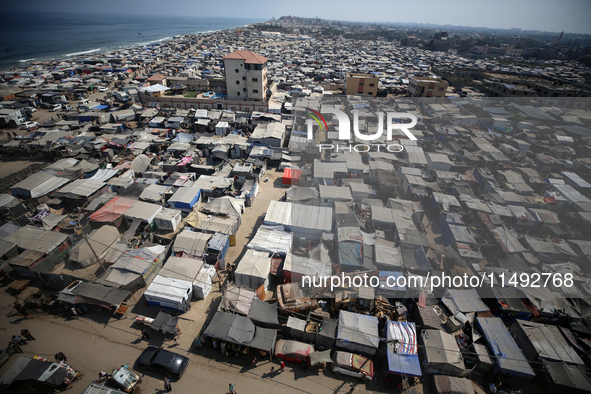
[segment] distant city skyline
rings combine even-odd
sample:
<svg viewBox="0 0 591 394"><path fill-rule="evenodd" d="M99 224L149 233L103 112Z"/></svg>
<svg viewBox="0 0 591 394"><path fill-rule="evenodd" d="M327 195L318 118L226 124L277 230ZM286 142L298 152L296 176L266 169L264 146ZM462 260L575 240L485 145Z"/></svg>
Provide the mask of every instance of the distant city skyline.
<svg viewBox="0 0 591 394"><path fill-rule="evenodd" d="M496 0L418 0L414 1L386 0L373 0L362 2L350 0L337 0L319 1L303 0L296 2L262 0L255 2L249 2L234 0L224 0L216 2L199 0L172 0L165 2L158 0L105 0L95 3L76 0L63 0L56 2L50 2L39 0L27 0L20 2L3 3L3 10L54 12L75 12L162 15L210 17L236 17L269 19L289 15L301 17L318 17L323 19L349 21L384 23L419 23L507 29L515 28L540 31L591 34L591 24L588 19L591 14L591 0Z"/></svg>

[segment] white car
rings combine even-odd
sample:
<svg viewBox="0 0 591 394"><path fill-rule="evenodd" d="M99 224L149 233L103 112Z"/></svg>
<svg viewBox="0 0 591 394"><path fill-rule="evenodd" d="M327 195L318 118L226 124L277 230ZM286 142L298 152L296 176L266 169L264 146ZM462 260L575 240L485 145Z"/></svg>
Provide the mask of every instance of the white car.
<svg viewBox="0 0 591 394"><path fill-rule="evenodd" d="M58 111L62 109L62 105L60 104L53 104L51 108L50 107L49 111L54 112Z"/></svg>
<svg viewBox="0 0 591 394"><path fill-rule="evenodd" d="M28 121L21 124L20 129L27 130L33 129L34 128L38 126L38 122Z"/></svg>
<svg viewBox="0 0 591 394"><path fill-rule="evenodd" d="M99 92L105 92L109 90L109 88L104 86L99 86L99 89L98 87Z"/></svg>

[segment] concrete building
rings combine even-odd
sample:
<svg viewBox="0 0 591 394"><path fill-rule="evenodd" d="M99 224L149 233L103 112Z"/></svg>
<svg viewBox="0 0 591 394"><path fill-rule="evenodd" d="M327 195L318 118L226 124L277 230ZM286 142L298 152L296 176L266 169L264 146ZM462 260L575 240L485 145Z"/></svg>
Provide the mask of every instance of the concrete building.
<svg viewBox="0 0 591 394"><path fill-rule="evenodd" d="M442 80L438 78L424 77L420 77L412 76L409 80L409 84L407 90L407 95L410 97L445 97L447 89L449 85L447 82Z"/></svg>
<svg viewBox="0 0 591 394"><path fill-rule="evenodd" d="M223 57L224 63L227 94L229 100L237 100L266 101L267 83L267 58L246 50L237 50Z"/></svg>
<svg viewBox="0 0 591 394"><path fill-rule="evenodd" d="M379 79L376 75L370 74L347 74L346 85L346 95L365 94L370 95L376 98L379 83Z"/></svg>

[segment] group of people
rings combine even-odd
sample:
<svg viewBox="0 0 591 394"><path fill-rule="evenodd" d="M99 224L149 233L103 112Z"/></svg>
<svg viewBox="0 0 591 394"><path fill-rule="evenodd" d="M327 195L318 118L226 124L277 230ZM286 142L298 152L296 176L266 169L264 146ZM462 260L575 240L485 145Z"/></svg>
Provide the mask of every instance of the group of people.
<svg viewBox="0 0 591 394"><path fill-rule="evenodd" d="M16 313L21 315L24 318L32 318L25 306L17 302L15 302L13 306L13 308L16 312Z"/></svg>
<svg viewBox="0 0 591 394"><path fill-rule="evenodd" d="M26 345L28 340L35 340L28 329L21 329L21 335L14 334L9 342L8 349L13 351L15 353L24 353L20 345Z"/></svg>

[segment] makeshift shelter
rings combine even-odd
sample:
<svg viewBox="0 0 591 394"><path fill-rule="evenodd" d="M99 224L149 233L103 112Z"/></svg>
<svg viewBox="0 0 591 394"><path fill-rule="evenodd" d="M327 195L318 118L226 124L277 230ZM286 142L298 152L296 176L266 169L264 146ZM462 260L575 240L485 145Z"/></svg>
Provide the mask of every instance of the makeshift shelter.
<svg viewBox="0 0 591 394"><path fill-rule="evenodd" d="M358 352L372 356L376 353L379 345L378 322L377 317L348 312L342 309L339 313L337 337L335 345L340 348L347 351Z"/></svg>
<svg viewBox="0 0 591 394"><path fill-rule="evenodd" d="M160 311L156 317L152 322L150 326L151 329L165 333L175 334L179 332L178 331L177 326L179 318L177 317L162 311Z"/></svg>
<svg viewBox="0 0 591 394"><path fill-rule="evenodd" d="M226 311L232 313L238 313L247 316L251 308L253 302L257 297L254 291L246 287L239 286L232 284L228 284L225 289L219 307L220 310Z"/></svg>
<svg viewBox="0 0 591 394"><path fill-rule="evenodd" d="M168 259L161 269L158 275L169 278L182 280L193 283L193 292L202 285L197 278L204 264L203 259L186 258L171 256Z"/></svg>
<svg viewBox="0 0 591 394"><path fill-rule="evenodd" d="M388 373L396 375L422 376L417 349L416 327L414 323L410 322L402 322L388 321L386 327L387 352L388 368Z"/></svg>
<svg viewBox="0 0 591 394"><path fill-rule="evenodd" d="M95 253L100 260L105 256L111 246L119 240L120 235L117 229L112 226L106 225L90 233L86 240L81 240L75 245L71 249L69 253L69 259L81 267L86 267L99 262L96 260Z"/></svg>
<svg viewBox="0 0 591 394"><path fill-rule="evenodd" d="M6 241L14 243L21 249L35 251L44 254L48 254L54 251L68 241L68 236L69 235L54 231L46 231L46 230L31 226L25 226L17 229L5 238Z"/></svg>
<svg viewBox="0 0 591 394"><path fill-rule="evenodd" d="M232 215L236 216L240 216L244 210L244 201L228 196L223 197L215 198L206 204L201 208L201 211L207 214L220 215L230 216Z"/></svg>
<svg viewBox="0 0 591 394"><path fill-rule="evenodd" d="M110 223L114 222L122 217L125 212L135 203L135 201L117 196L110 200L109 202L92 214L90 216L90 220L95 222Z"/></svg>
<svg viewBox="0 0 591 394"><path fill-rule="evenodd" d="M138 219L150 223L154 222L156 215L164 208L160 205L153 204L140 201L135 201L129 209L124 213L124 217L128 219Z"/></svg>
<svg viewBox="0 0 591 394"><path fill-rule="evenodd" d="M167 186L155 184L150 184L147 188L143 190L139 197L140 200L150 202L157 203L161 204L165 195L170 188Z"/></svg>
<svg viewBox="0 0 591 394"><path fill-rule="evenodd" d="M103 285L99 283L78 281L75 281L67 287L63 289L57 299L70 304L89 304L96 305L110 309L114 311L118 310L122 303L130 296L130 292L125 290Z"/></svg>
<svg viewBox="0 0 591 394"><path fill-rule="evenodd" d="M140 249L127 249L97 282L107 285L134 291L151 283L154 277L156 276L160 269L166 248L161 245L156 245L151 247L147 247Z"/></svg>
<svg viewBox="0 0 591 394"><path fill-rule="evenodd" d="M234 273L236 286L245 286L254 290L259 289L262 285L265 290L268 290L269 280L269 276L271 265L271 258L269 257L267 252L259 252L251 249L246 251L244 255L241 259Z"/></svg>
<svg viewBox="0 0 591 394"><path fill-rule="evenodd" d="M258 299L254 299L251 304L250 308L248 312L248 316L256 326L276 329L281 327L278 320L278 315L277 304L273 302L273 304L261 301Z"/></svg>
<svg viewBox="0 0 591 394"><path fill-rule="evenodd" d="M496 370L510 377L511 386L516 389L530 381L535 375L532 369L524 355L500 318L495 318L476 317L477 326L483 334L488 343L490 350L497 363Z"/></svg>
<svg viewBox="0 0 591 394"><path fill-rule="evenodd" d="M451 376L439 375L433 375L432 379L433 379L432 389L434 393L439 394L474 394L475 392L471 380L464 378L455 377Z"/></svg>
<svg viewBox="0 0 591 394"><path fill-rule="evenodd" d="M10 190L15 197L23 199L38 198L46 195L69 182L70 181L66 178L57 177L45 172L41 171L31 175L25 179L10 187Z"/></svg>
<svg viewBox="0 0 591 394"><path fill-rule="evenodd" d="M153 158L143 154L140 154L135 157L130 166L130 169L137 173L140 173L146 171L151 163L153 159Z"/></svg>
<svg viewBox="0 0 591 394"><path fill-rule="evenodd" d="M58 198L65 198L72 199L87 198L89 197L103 187L106 184L103 182L90 179L76 179L53 194L53 197Z"/></svg>
<svg viewBox="0 0 591 394"><path fill-rule="evenodd" d="M456 341L455 337L440 330L423 330L422 336L424 347L423 370L425 374L441 374L445 375L466 377L469 371L465 371L463 357Z"/></svg>
<svg viewBox="0 0 591 394"><path fill-rule="evenodd" d="M255 235L247 246L250 249L271 253L285 254L291 251L292 247L292 234L283 231L270 228L266 226L260 226Z"/></svg>
<svg viewBox="0 0 591 394"><path fill-rule="evenodd" d="M291 253L287 253L283 265L282 273L286 282L300 282L303 276L312 277L324 277L332 275L332 266L330 261L326 262L316 260L306 257L295 255Z"/></svg>
<svg viewBox="0 0 591 394"><path fill-rule="evenodd" d="M149 305L156 305L165 308L173 309L182 312L186 312L190 307L190 303L192 295L192 282L193 281L166 277L161 275L157 275L144 293L144 296Z"/></svg>
<svg viewBox="0 0 591 394"><path fill-rule="evenodd" d="M78 373L68 365L63 363L59 363L50 361L43 361L39 359L34 359L26 357L19 357L16 361L4 374L0 379L0 388L5 388L13 384L21 382L33 381L41 383L52 388L64 388L67 386L66 379L72 380Z"/></svg>
<svg viewBox="0 0 591 394"><path fill-rule="evenodd" d="M256 327L249 318L243 316L220 311L217 311L212 320L204 331L204 335L208 337L217 339L239 345L244 345L252 348L269 352L274 350L276 338L276 331L271 329Z"/></svg>
<svg viewBox="0 0 591 394"><path fill-rule="evenodd" d="M221 269L225 269L225 257L229 249L230 245L229 236L225 234L220 233L216 233L211 236L207 243L205 258L207 263L215 266Z"/></svg>
<svg viewBox="0 0 591 394"><path fill-rule="evenodd" d="M182 252L195 257L201 257L205 252L209 240L212 236L212 234L194 231L185 228L181 233L179 233L175 239L172 249L175 254Z"/></svg>
<svg viewBox="0 0 591 394"><path fill-rule="evenodd" d="M299 169L285 168L284 171L282 178L282 185L299 185L300 180L302 176L302 170Z"/></svg>
<svg viewBox="0 0 591 394"><path fill-rule="evenodd" d="M264 218L264 224L271 226L284 226L285 230L291 232L297 237L315 240L319 240L324 232L331 232L333 224L333 209L330 207L323 207L307 205L278 201L271 201Z"/></svg>
<svg viewBox="0 0 591 394"><path fill-rule="evenodd" d="M193 187L180 187L172 196L168 201L168 203L171 207L188 212L192 212L194 205L198 203L201 193L201 189L197 187L191 186Z"/></svg>
<svg viewBox="0 0 591 394"><path fill-rule="evenodd" d="M475 289L462 290L454 289L448 289L445 294L442 301L454 315L458 313L484 312L490 310L483 302Z"/></svg>

